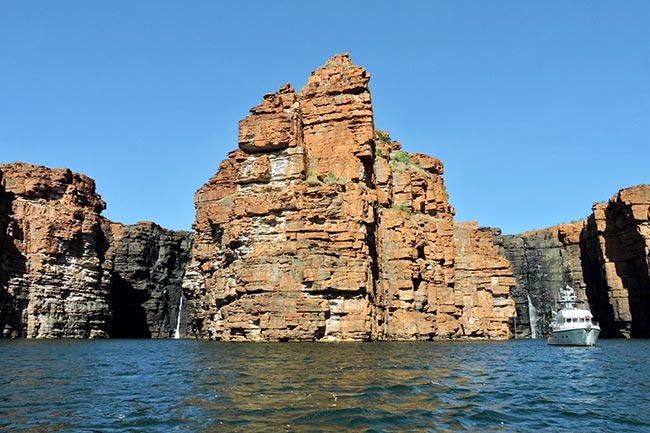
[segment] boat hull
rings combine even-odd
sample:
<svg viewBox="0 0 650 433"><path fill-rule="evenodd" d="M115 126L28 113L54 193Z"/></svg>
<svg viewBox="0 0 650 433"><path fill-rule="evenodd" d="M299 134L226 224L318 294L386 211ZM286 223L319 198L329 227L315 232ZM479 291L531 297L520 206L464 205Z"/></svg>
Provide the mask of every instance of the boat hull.
<svg viewBox="0 0 650 433"><path fill-rule="evenodd" d="M594 346L598 338L600 331L599 327L591 327L589 328L576 328L561 330L554 330L551 337L548 338L548 345L584 346Z"/></svg>

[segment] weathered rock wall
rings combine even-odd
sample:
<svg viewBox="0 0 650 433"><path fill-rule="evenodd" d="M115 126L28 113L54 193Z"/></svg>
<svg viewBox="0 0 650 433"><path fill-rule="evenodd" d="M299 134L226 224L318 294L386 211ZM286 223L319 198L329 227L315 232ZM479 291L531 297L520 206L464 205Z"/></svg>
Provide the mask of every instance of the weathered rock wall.
<svg viewBox="0 0 650 433"><path fill-rule="evenodd" d="M110 314L106 283L108 276L102 266L106 240L102 231L99 214L105 205L95 190L94 182L87 177L64 169L50 169L17 163L0 166L0 272L0 330L3 337L73 337L84 338L107 337Z"/></svg>
<svg viewBox="0 0 650 433"><path fill-rule="evenodd" d="M195 196L197 216L194 226L196 233L192 259L183 286L194 314L193 327L206 337L218 339L314 340L319 339L369 339L373 331L369 299L372 279L374 239L371 243L367 227L374 222L374 209L365 183L355 182L361 177L368 179L371 175L354 153L368 146L373 137L372 120L367 114L370 100L367 88L368 74L341 58L345 64L332 63L310 79L303 92L296 94L288 84L274 94L266 95L260 105L251 109L251 115L240 122L239 149L230 153L218 172ZM347 87L339 79L348 72L356 74ZM369 123L370 128L360 128L357 135L351 123L354 117L357 124ZM334 158L326 158L327 152L313 142L320 139ZM340 109L330 101L322 102L329 94L339 102ZM339 139L344 143L339 148L336 144Z"/></svg>
<svg viewBox="0 0 650 433"><path fill-rule="evenodd" d="M63 169L52 169L20 163L0 165L0 337L164 337L173 336L178 325L180 336L229 340L346 340L472 338L507 338L513 330L520 336L530 335L531 307L536 311L538 336L548 335L553 301L562 285L574 286L579 299L586 299L603 328L602 336L650 337L650 185L621 189L608 203L595 204L588 219L519 235L501 236L498 230L477 227L476 223L455 223L443 180L443 164L433 157L407 153L384 132L374 129L368 72L352 63L347 55L337 55L312 74L304 88L297 93L288 84L264 98L239 125L239 148L229 153L216 174L195 194L195 233L168 231L150 222L127 226L106 220L100 215L105 206L91 178Z"/></svg>
<svg viewBox="0 0 650 433"><path fill-rule="evenodd" d="M508 329L498 325L508 308L497 300L496 313L490 296L456 297L453 209L449 204L442 177L442 164L434 158L402 152L398 143L374 129L367 71L352 64L347 55L337 55L312 74L304 88L296 94L290 84L265 97L239 125L239 148L228 155L215 175L196 194L195 242L183 285L193 317L191 327L202 337L227 340L417 339L479 337L486 338L508 338ZM461 294L478 290L469 282L460 289ZM471 322L473 315L487 314L485 321ZM482 273L477 267L466 272Z"/></svg>
<svg viewBox="0 0 650 433"><path fill-rule="evenodd" d="M513 323L516 327L517 336L526 337L534 334L530 328L530 306L535 309L537 316L537 326L536 333L538 337L550 335L550 328L555 299L559 297L559 289L568 285L574 288L578 299L586 301L585 283L582 272L581 258L580 235L584 225L583 221L563 224L546 229L526 232L519 235L507 235L502 237L501 252L510 262L517 280L517 286L511 291L516 303L517 319Z"/></svg>
<svg viewBox="0 0 650 433"><path fill-rule="evenodd" d="M620 190L606 203L598 203L593 206L593 213L587 220L581 239L583 250L583 264L588 297L593 313L601 323L604 336L650 337L650 185L641 185Z"/></svg>
<svg viewBox="0 0 650 433"><path fill-rule="evenodd" d="M503 253L510 261L517 279L517 286L512 292L517 303L518 333L529 334L529 296L540 317L538 323L540 335L548 335L552 309L560 287L569 285L573 287L579 300L587 301L595 317L600 323L602 337L650 337L650 213L650 186L643 185L620 190L608 203L594 203L592 215L584 220L536 231L503 237Z"/></svg>
<svg viewBox="0 0 650 433"><path fill-rule="evenodd" d="M177 325L181 336L230 340L352 340L462 338L508 338L507 320L515 311L507 290L515 281L505 261L498 256L494 234L471 223L455 225L443 179L443 163L427 155L407 153L385 133L374 129L368 72L352 63L347 55L338 55L312 74L304 88L297 94L289 84L270 94L240 122L238 149L230 153L214 177L195 194L197 213L193 234L167 231L150 222L128 226L108 221L99 215L104 207L91 179L68 171L18 164L2 166L2 188L0 192L1 253L0 258L0 321L3 337L171 337Z"/></svg>
<svg viewBox="0 0 650 433"><path fill-rule="evenodd" d="M515 314L515 302L510 293L517 283L509 262L500 252L500 229L478 227L477 222L454 223L454 234L456 254L455 267L456 286L454 299L462 307L461 326L464 335L480 337L498 338L510 334L509 325Z"/></svg>
<svg viewBox="0 0 650 433"><path fill-rule="evenodd" d="M53 338L63 337L84 338L117 337L169 337L176 323L182 276L189 256L191 237L189 233L167 231L153 224L126 226L112 223L99 215L106 205L95 191L95 183L89 178L66 169L53 169L20 163L0 165L0 337Z"/></svg>
<svg viewBox="0 0 650 433"><path fill-rule="evenodd" d="M406 339L457 338L465 336L461 328L462 305L458 305L454 296L454 267L453 208L449 205L447 193L442 179L443 167L439 160L420 154L411 155L401 150L398 142L391 142L385 138L376 142L375 174L377 219L375 231L378 267L375 304L377 325L383 330L378 337L393 339Z"/></svg>
<svg viewBox="0 0 650 433"><path fill-rule="evenodd" d="M114 338L126 337L133 338L173 338L180 316L179 336L186 336L187 309L179 311L182 296L181 287L183 278L191 249L192 235L188 232L167 230L151 222L143 222L133 225L125 225L104 220L102 225L108 241L108 248L105 254L104 268L109 272L109 306L112 317L108 334Z"/></svg>

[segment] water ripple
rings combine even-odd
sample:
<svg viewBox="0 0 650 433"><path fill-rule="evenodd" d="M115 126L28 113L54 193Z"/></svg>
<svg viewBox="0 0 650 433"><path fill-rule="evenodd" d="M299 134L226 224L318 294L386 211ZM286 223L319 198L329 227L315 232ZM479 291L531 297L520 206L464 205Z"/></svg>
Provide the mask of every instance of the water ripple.
<svg viewBox="0 0 650 433"><path fill-rule="evenodd" d="M595 348L548 347L543 341L523 340L493 343L399 342L363 343L290 343L276 344L221 343L185 340L19 341L0 340L0 430L10 432L297 432L561 432L639 432L650 427L650 415L646 408L650 402L650 341L603 341Z"/></svg>

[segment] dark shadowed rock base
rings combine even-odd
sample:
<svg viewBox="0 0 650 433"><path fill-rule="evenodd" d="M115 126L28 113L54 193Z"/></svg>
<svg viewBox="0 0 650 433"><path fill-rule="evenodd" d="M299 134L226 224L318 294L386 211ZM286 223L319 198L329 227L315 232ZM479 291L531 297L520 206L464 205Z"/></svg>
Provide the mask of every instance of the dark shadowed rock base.
<svg viewBox="0 0 650 433"><path fill-rule="evenodd" d="M587 302L602 328L601 337L650 337L650 185L642 185L621 190L606 203L598 203L593 206L593 214L584 220L521 234L504 236L502 244L503 253L510 261L517 279L517 286L512 292L515 299L520 333L529 334L529 296L539 315L538 326L541 335L548 335L551 310L559 288L565 285L575 287L578 298Z"/></svg>

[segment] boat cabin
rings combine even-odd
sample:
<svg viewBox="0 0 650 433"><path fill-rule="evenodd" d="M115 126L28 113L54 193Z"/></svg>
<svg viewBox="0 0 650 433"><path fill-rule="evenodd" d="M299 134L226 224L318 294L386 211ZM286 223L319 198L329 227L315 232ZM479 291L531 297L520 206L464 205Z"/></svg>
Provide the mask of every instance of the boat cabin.
<svg viewBox="0 0 650 433"><path fill-rule="evenodd" d="M570 326L573 324L576 326L584 326L585 323L594 325L598 324L588 310L576 309L572 310L563 310L559 312L556 321L559 325L566 325Z"/></svg>

